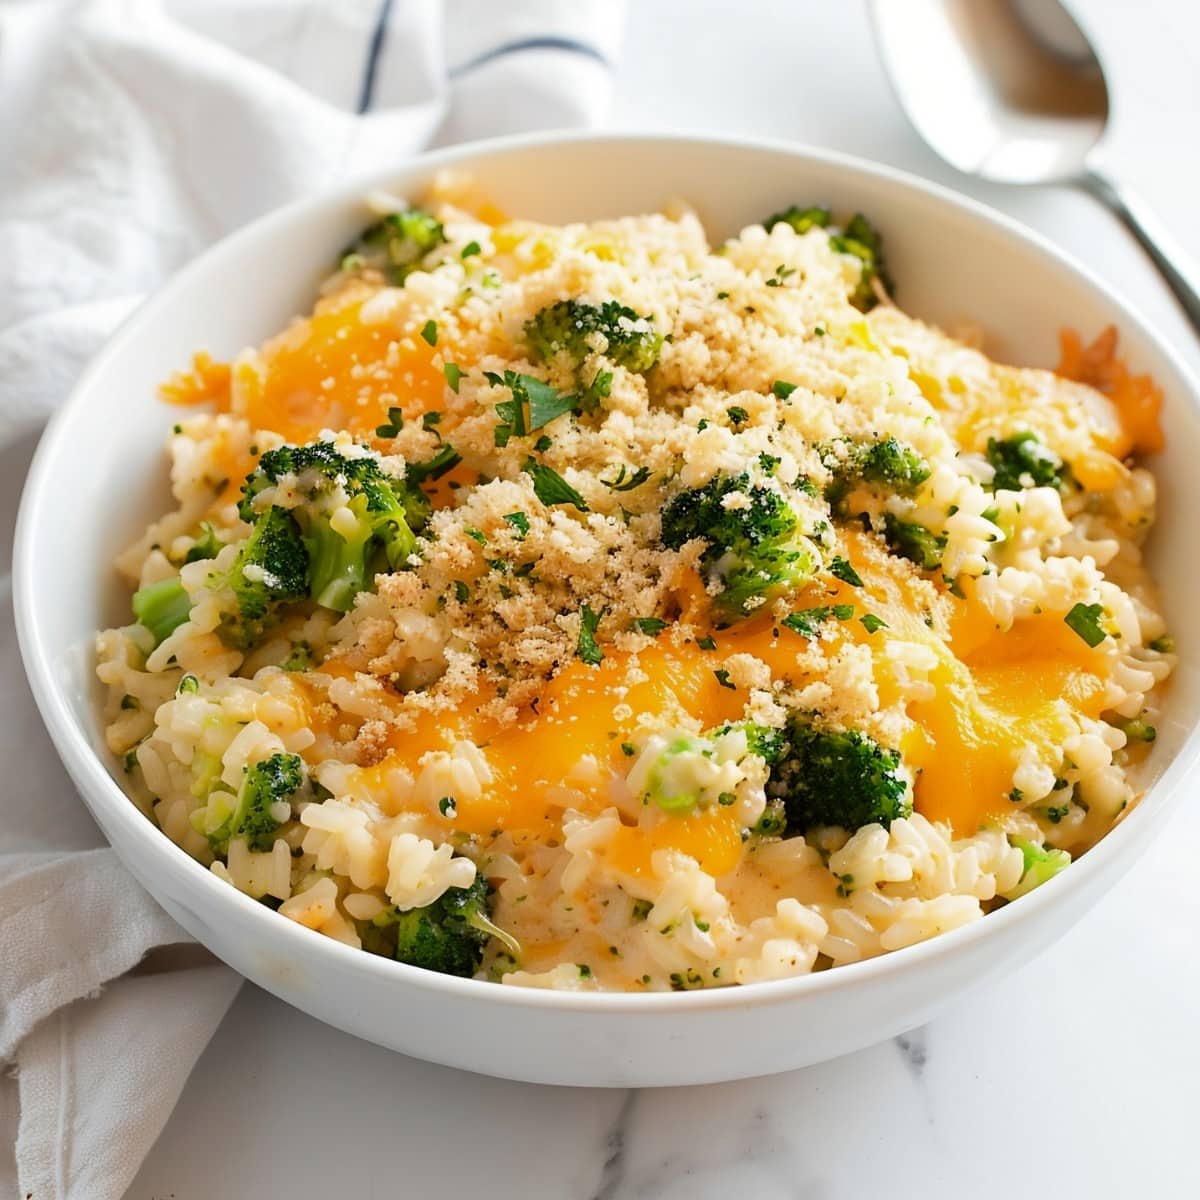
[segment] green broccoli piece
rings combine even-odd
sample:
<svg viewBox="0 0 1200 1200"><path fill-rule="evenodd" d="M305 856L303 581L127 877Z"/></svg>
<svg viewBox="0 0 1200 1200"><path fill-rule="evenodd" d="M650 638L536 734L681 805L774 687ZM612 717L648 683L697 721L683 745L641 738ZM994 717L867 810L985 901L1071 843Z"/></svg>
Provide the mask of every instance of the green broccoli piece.
<svg viewBox="0 0 1200 1200"><path fill-rule="evenodd" d="M801 533L799 519L782 494L772 486L753 483L746 473L736 477L718 475L702 488L680 492L669 501L662 515L661 540L667 548L678 549L688 542L699 539L707 544L700 560L709 584L720 588L713 602L720 621L725 625L749 614L763 603L810 580L821 563L811 543ZM741 495L749 501L741 506L727 506L727 498Z"/></svg>
<svg viewBox="0 0 1200 1200"><path fill-rule="evenodd" d="M201 523L197 537L185 556L185 563L215 558L222 548L224 544L218 535L213 525L206 521Z"/></svg>
<svg viewBox="0 0 1200 1200"><path fill-rule="evenodd" d="M431 214L418 209L410 209L389 214L367 227L343 253L341 264L343 270L357 270L365 267L380 270L391 284L401 287L412 272L420 269L420 264L428 254L446 241L443 225Z"/></svg>
<svg viewBox="0 0 1200 1200"><path fill-rule="evenodd" d="M132 610L137 622L149 630L157 646L187 620L191 609L191 600L180 579L176 576L142 587L135 592L132 598Z"/></svg>
<svg viewBox="0 0 1200 1200"><path fill-rule="evenodd" d="M787 740L785 730L768 726L748 720L718 726L708 736L716 738L734 731L740 731L745 734L749 752L761 757L770 766L779 761L786 750Z"/></svg>
<svg viewBox="0 0 1200 1200"><path fill-rule="evenodd" d="M635 373L646 373L657 363L664 338L655 332L650 319L615 301L607 301L598 306L575 300L559 301L541 310L525 326L525 333L531 349L538 360L547 361L563 350L578 364L596 349L611 361ZM603 347L595 345L596 335L603 339Z"/></svg>
<svg viewBox="0 0 1200 1200"><path fill-rule="evenodd" d="M859 468L863 478L869 482L885 485L902 494L909 494L928 478L931 472L928 462L911 447L890 436L863 448Z"/></svg>
<svg viewBox="0 0 1200 1200"><path fill-rule="evenodd" d="M777 224L785 223L791 226L799 235L814 227L825 228L831 220L831 213L829 209L817 206L805 207L791 206L774 214L762 222L768 232Z"/></svg>
<svg viewBox="0 0 1200 1200"><path fill-rule="evenodd" d="M247 769L235 804L224 820L214 828L204 829L215 854L222 858L227 857L230 840L240 837L246 838L249 849L260 852L269 851L273 847L277 830L292 814L284 814L275 806L289 804L307 780L301 757L293 754L277 753Z"/></svg>
<svg viewBox="0 0 1200 1200"><path fill-rule="evenodd" d="M986 455L995 472L991 487L992 491L1005 490L1018 491L1026 488L1046 486L1062 489L1064 482L1063 461L1032 432L1025 431L1000 440L989 436Z"/></svg>
<svg viewBox="0 0 1200 1200"><path fill-rule="evenodd" d="M316 442L297 446L285 445L263 455L256 470L247 477L238 510L246 521L256 519L256 497L285 476L294 476L304 500L289 512L300 532L309 561L308 594L318 605L338 611L349 611L356 595L372 581L377 570L400 568L416 548L415 532L424 527L431 509L427 498L416 485L386 475L375 456L347 457L338 452L330 442Z"/></svg>
<svg viewBox="0 0 1200 1200"><path fill-rule="evenodd" d="M884 526L885 538L891 550L923 568L931 570L936 569L941 563L947 540L944 536L937 535L918 523L905 521L886 511L884 515Z"/></svg>
<svg viewBox="0 0 1200 1200"><path fill-rule="evenodd" d="M788 833L803 833L814 826L833 825L852 831L873 822L887 827L894 820L912 813L907 783L900 771L901 761L897 751L884 748L861 731L820 732L793 716L786 728L786 743L781 757L772 767L767 793L784 802Z"/></svg>
<svg viewBox="0 0 1200 1200"><path fill-rule="evenodd" d="M850 443L848 453L840 456L831 444L825 443L819 450L823 462L833 474L833 479L826 491L826 497L835 508L858 479L880 485L900 495L911 495L930 475L931 469L928 463L916 450L893 437L889 436L873 443Z"/></svg>
<svg viewBox="0 0 1200 1200"><path fill-rule="evenodd" d="M478 875L468 889L451 888L430 905L410 910L390 909L375 920L376 924L394 924L396 935L394 957L401 962L450 975L469 977L475 974L480 965L485 947L491 938L496 937L515 955L520 956L520 945L490 920L490 887L483 877Z"/></svg>
<svg viewBox="0 0 1200 1200"><path fill-rule="evenodd" d="M1012 844L1021 850L1024 858L1024 870L1018 883L1003 894L1006 900L1014 900L1028 893L1065 869L1071 862L1071 854L1064 850L1042 847L1028 840L1012 837Z"/></svg>
<svg viewBox="0 0 1200 1200"><path fill-rule="evenodd" d="M886 290L892 291L892 282L886 271L882 251L882 237L862 214L858 212L846 226L843 233L830 236L830 245L835 251L858 258L862 264L860 279L850 297L851 304L865 313L876 305L878 298L872 283L877 277Z"/></svg>
<svg viewBox="0 0 1200 1200"><path fill-rule="evenodd" d="M598 306L575 300L559 301L541 310L524 327L531 354L535 360L547 362L563 353L572 363L580 386L579 407L585 411L594 411L602 397L607 396L613 379L611 373L600 368L589 382L584 383L581 374L585 360L596 351L609 361L632 372L645 374L658 362L664 337L655 332L649 319L612 300Z"/></svg>
<svg viewBox="0 0 1200 1200"><path fill-rule="evenodd" d="M256 644L280 615L284 606L307 595L309 562L307 551L295 521L287 510L272 506L256 516L250 536L243 542L230 570L209 575L209 585L216 588L229 587L236 605L233 611L223 613L219 631L224 640L236 648L247 649Z"/></svg>

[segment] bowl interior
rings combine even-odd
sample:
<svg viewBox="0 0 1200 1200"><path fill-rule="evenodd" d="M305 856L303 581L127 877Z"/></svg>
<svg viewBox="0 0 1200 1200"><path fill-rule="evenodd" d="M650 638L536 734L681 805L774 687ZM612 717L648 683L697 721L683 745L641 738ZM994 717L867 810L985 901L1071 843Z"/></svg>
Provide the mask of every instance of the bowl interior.
<svg viewBox="0 0 1200 1200"><path fill-rule="evenodd" d="M448 152L266 218L198 259L129 322L99 357L44 440L25 496L20 529L18 602L28 663L72 731L99 753L119 786L97 719L91 645L95 630L128 620L128 593L115 579L111 559L167 501L164 438L177 413L155 399L156 385L201 346L224 358L271 334L311 304L316 285L366 218L362 195L376 185L416 198L437 169L470 169L492 200L510 214L556 222L653 210L676 200L695 206L714 242L790 203L823 202L837 211L864 210L882 230L900 305L913 314L947 326L968 319L984 327L992 356L1022 364L1053 365L1059 328L1067 324L1088 335L1115 321L1132 366L1152 373L1166 390L1167 451L1157 462L1161 516L1149 553L1182 660L1150 769L1156 776L1170 763L1200 717L1200 635L1192 631L1186 607L1197 583L1190 518L1196 495L1193 464L1200 460L1200 412L1192 385L1179 363L1115 297L1048 246L981 208L883 169L788 148L681 138L602 137L538 144L522 142ZM106 827L120 798L112 788L110 801L90 797Z"/></svg>

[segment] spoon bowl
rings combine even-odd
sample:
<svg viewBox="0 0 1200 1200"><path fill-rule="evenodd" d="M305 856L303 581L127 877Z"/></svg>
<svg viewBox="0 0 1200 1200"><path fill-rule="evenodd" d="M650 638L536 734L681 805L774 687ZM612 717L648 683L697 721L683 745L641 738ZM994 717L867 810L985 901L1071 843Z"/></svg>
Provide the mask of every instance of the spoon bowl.
<svg viewBox="0 0 1200 1200"><path fill-rule="evenodd" d="M1023 185L1064 183L1087 190L1117 214L1151 258L1200 334L1200 273L1150 210L1113 174L1104 158L1104 139L1110 112L1110 97L1101 62L1080 23L1056 0L867 0L879 53L901 107L918 134L948 163L963 173L997 183Z"/></svg>

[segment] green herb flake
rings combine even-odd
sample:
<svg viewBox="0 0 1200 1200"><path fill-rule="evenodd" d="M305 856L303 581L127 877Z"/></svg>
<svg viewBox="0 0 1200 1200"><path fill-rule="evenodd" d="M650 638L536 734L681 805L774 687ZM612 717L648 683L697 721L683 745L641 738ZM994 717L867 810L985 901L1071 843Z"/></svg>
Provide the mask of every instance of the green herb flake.
<svg viewBox="0 0 1200 1200"><path fill-rule="evenodd" d="M641 617L635 619L634 624L640 632L648 636L654 637L667 628L667 622L657 617Z"/></svg>
<svg viewBox="0 0 1200 1200"><path fill-rule="evenodd" d="M617 473L611 480L600 479L605 486L616 492L627 492L635 489L649 480L652 473L647 467L640 467L633 471L629 471L623 463Z"/></svg>
<svg viewBox="0 0 1200 1200"><path fill-rule="evenodd" d="M402 430L404 422L403 412L401 407L388 407L388 421L378 426L375 431L377 436L383 438L394 438Z"/></svg>
<svg viewBox="0 0 1200 1200"><path fill-rule="evenodd" d="M1077 603L1064 617L1065 623L1090 647L1095 648L1108 636L1100 623L1103 613L1102 604L1089 604Z"/></svg>
<svg viewBox="0 0 1200 1200"><path fill-rule="evenodd" d="M727 411L727 415L731 424L736 427L747 423L750 419L748 411L744 408L740 406L732 406Z"/></svg>
<svg viewBox="0 0 1200 1200"><path fill-rule="evenodd" d="M713 673L719 685L724 688L731 690L736 690L736 685L731 681L729 671L723 668L721 669L716 669Z"/></svg>
<svg viewBox="0 0 1200 1200"><path fill-rule="evenodd" d="M866 613L859 618L861 623L866 630L868 634L873 634L879 630L888 628L887 624L883 619L872 613Z"/></svg>
<svg viewBox="0 0 1200 1200"><path fill-rule="evenodd" d="M426 322L421 331L421 337L431 346L436 346L438 339L438 326L436 321L431 319Z"/></svg>
<svg viewBox="0 0 1200 1200"><path fill-rule="evenodd" d="M787 399L796 389L799 385L776 379L772 385L772 391L777 398L782 399Z"/></svg>
<svg viewBox="0 0 1200 1200"><path fill-rule="evenodd" d="M464 531L467 535L481 545L486 545L488 540L487 535L480 529L473 527L467 527Z"/></svg>
<svg viewBox="0 0 1200 1200"><path fill-rule="evenodd" d="M706 651L716 650L717 644L714 638L710 635L706 635L697 639L696 643L699 648Z"/></svg>
<svg viewBox="0 0 1200 1200"><path fill-rule="evenodd" d="M443 365L443 373L448 385L456 395L459 391L459 387L463 372L457 364L448 362Z"/></svg>
<svg viewBox="0 0 1200 1200"><path fill-rule="evenodd" d="M462 249L460 257L464 260L470 257L481 255L482 251L480 244L476 241L471 241Z"/></svg>
<svg viewBox="0 0 1200 1200"><path fill-rule="evenodd" d="M632 757L636 755L637 751L636 746L629 742L622 742L620 746L622 753L627 757Z"/></svg>
<svg viewBox="0 0 1200 1200"><path fill-rule="evenodd" d="M457 579L454 583L454 589L456 598L459 603L465 603L469 600L470 592L468 585L463 581Z"/></svg>
<svg viewBox="0 0 1200 1200"><path fill-rule="evenodd" d="M531 476L537 498L547 507L565 504L570 504L581 512L589 512L589 507L581 494L553 469L530 458L524 463L522 470Z"/></svg>
<svg viewBox="0 0 1200 1200"><path fill-rule="evenodd" d="M829 566L829 572L836 578L852 586L863 587L863 581L853 566L845 557L835 556Z"/></svg>
<svg viewBox="0 0 1200 1200"><path fill-rule="evenodd" d="M517 531L516 535L519 540L523 540L528 534L530 527L528 516L523 512L517 511L503 515L503 520L513 527Z"/></svg>
<svg viewBox="0 0 1200 1200"><path fill-rule="evenodd" d="M577 656L589 665L598 665L603 659L604 655L596 639L602 614L593 611L586 603L581 610L581 622L577 645Z"/></svg>
<svg viewBox="0 0 1200 1200"><path fill-rule="evenodd" d="M443 796L438 803L438 809L442 816L451 817L457 816L456 805L456 799L452 796Z"/></svg>

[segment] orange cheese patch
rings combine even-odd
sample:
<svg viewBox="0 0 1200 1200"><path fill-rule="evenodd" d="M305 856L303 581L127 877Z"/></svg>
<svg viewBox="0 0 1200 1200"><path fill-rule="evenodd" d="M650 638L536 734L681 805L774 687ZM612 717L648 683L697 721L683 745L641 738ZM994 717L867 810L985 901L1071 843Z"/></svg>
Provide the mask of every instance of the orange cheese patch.
<svg viewBox="0 0 1200 1200"><path fill-rule="evenodd" d="M1060 334L1060 362L1055 371L1063 377L1091 385L1108 397L1116 409L1124 437L1109 449L1120 458L1132 453L1158 453L1165 447L1160 421L1164 393L1149 375L1134 376L1117 353L1118 334L1115 326L1109 326L1101 332L1093 342L1086 346L1074 330L1063 330ZM1094 486L1084 479L1085 486Z"/></svg>
<svg viewBox="0 0 1200 1200"><path fill-rule="evenodd" d="M418 335L397 337L394 329L384 324L366 324L359 320L360 303L352 302L337 308L319 309L313 316L296 321L287 331L266 344L256 359L238 361L233 370L234 410L257 428L274 430L291 442L311 441L325 428L346 430L359 439L373 441L376 428L387 420L388 407L400 407L408 419L440 407L447 386L441 369L432 362L436 350Z"/></svg>

